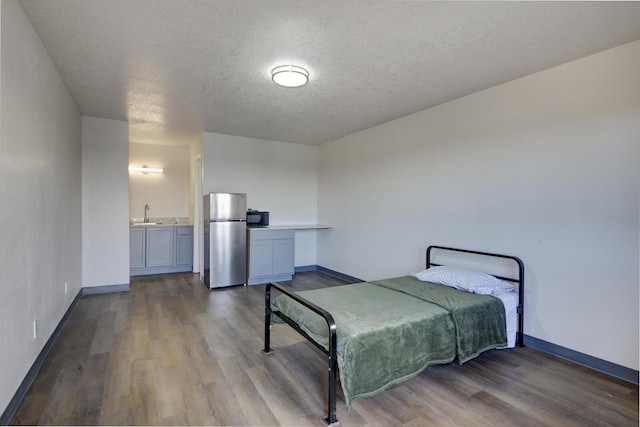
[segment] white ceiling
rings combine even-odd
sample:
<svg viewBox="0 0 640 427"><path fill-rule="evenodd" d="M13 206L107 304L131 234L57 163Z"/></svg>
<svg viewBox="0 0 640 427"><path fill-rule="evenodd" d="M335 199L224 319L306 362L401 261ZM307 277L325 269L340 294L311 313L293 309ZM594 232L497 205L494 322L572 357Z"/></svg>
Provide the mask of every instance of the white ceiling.
<svg viewBox="0 0 640 427"><path fill-rule="evenodd" d="M640 2L456 2L337 0L312 1L294 0L21 0L22 5L84 115L130 121L130 139L135 142L180 143L192 140L204 131L307 144L319 144L526 75L640 38ZM289 62L306 67L311 74L308 86L296 89L279 88L270 79L270 69Z"/></svg>

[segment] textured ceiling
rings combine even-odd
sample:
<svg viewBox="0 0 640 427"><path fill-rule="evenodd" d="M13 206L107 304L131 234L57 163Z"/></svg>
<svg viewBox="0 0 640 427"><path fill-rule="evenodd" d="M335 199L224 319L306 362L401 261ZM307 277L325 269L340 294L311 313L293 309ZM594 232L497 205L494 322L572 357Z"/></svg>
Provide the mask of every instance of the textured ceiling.
<svg viewBox="0 0 640 427"><path fill-rule="evenodd" d="M191 141L204 131L307 144L319 144L504 82L640 38L640 2L450 2L347 0L332 1L273 0L265 1L237 0L21 0L22 5L84 115L130 121L130 139L135 142L180 143ZM296 89L278 88L269 78L272 67L292 62L311 71L308 86Z"/></svg>

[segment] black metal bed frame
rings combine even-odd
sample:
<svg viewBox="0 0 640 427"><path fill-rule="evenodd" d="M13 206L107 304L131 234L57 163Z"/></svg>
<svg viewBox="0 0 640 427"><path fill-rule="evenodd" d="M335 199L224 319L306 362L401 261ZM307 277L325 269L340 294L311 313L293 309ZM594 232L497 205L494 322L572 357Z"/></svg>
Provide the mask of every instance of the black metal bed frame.
<svg viewBox="0 0 640 427"><path fill-rule="evenodd" d="M304 337L321 351L329 357L328 406L328 415L321 418L322 422L329 427L334 427L339 425L336 414L337 366L337 327L332 315L327 311L287 289L283 288L280 284L272 282L266 285L265 296L264 348L262 352L266 355L274 354L270 344L270 337L271 315L276 315ZM329 335L329 346L328 350L316 342L303 330L299 327L297 323L282 313L271 309L271 293L272 287L276 289L324 318L327 324ZM518 304L517 308L518 320L518 328L516 344L520 347L524 347L524 334L523 330L524 322L524 265L520 258L514 256L432 245L427 248L426 255L426 269L442 265L432 262L432 250L458 252L513 260L518 265L518 279L493 275L497 278L518 284Z"/></svg>

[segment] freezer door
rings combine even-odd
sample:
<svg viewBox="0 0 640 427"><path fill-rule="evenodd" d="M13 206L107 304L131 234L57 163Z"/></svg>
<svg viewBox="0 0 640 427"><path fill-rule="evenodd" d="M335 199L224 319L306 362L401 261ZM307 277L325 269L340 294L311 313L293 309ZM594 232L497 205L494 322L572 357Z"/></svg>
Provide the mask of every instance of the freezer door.
<svg viewBox="0 0 640 427"><path fill-rule="evenodd" d="M209 218L213 220L246 220L246 194L242 193L210 193L210 207Z"/></svg>
<svg viewBox="0 0 640 427"><path fill-rule="evenodd" d="M231 221L229 222L209 222L209 280L208 282L209 288L213 288L233 285L246 284L247 280L247 273L246 264L247 260L246 247L246 222Z"/></svg>

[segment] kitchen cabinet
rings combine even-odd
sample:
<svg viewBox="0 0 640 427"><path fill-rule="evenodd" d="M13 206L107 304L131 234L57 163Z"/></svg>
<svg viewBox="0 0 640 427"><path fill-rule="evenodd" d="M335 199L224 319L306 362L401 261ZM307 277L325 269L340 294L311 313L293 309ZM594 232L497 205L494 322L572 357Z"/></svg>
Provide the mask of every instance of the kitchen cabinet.
<svg viewBox="0 0 640 427"><path fill-rule="evenodd" d="M142 225L130 226L130 275L133 276L192 271L193 247L193 227L189 225Z"/></svg>
<svg viewBox="0 0 640 427"><path fill-rule="evenodd" d="M267 283L273 281L284 281L291 280L294 273L294 229L249 228L247 233L248 263L248 285Z"/></svg>
<svg viewBox="0 0 640 427"><path fill-rule="evenodd" d="M189 226L181 226L176 228L175 239L176 237L176 265L183 266L187 266L191 269L193 261L193 227Z"/></svg>
<svg viewBox="0 0 640 427"><path fill-rule="evenodd" d="M146 231L146 267L165 267L172 266L173 262L174 244L174 229L171 227L149 227Z"/></svg>
<svg viewBox="0 0 640 427"><path fill-rule="evenodd" d="M140 227L136 228L130 228L130 268L141 268L145 267L145 248L146 244L145 241L146 233L144 228Z"/></svg>

